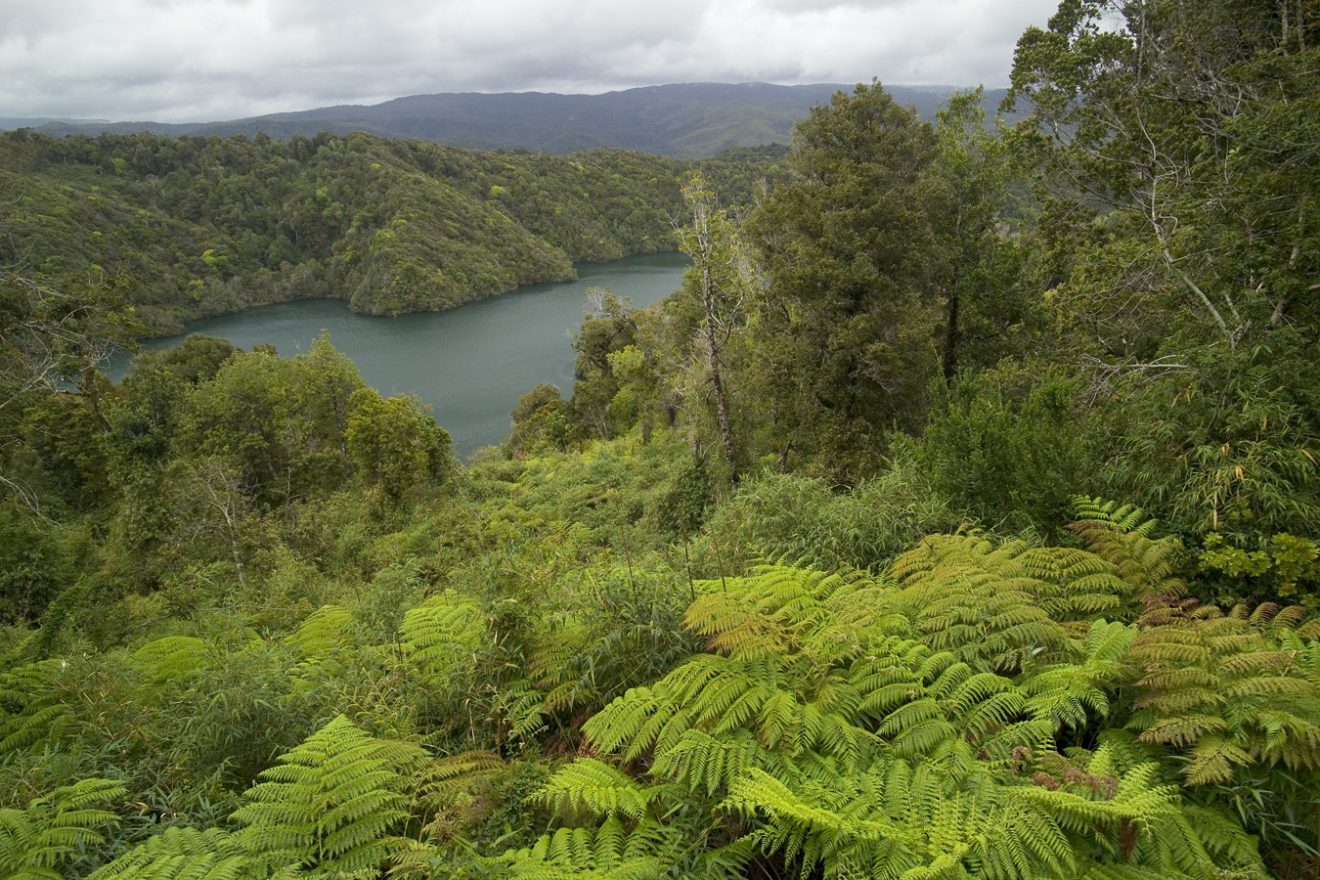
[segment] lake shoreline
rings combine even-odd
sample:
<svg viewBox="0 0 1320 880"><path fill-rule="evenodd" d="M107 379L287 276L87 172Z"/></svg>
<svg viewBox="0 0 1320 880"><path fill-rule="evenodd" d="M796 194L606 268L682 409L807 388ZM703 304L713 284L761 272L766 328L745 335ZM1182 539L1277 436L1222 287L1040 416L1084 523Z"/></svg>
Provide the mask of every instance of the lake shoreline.
<svg viewBox="0 0 1320 880"><path fill-rule="evenodd" d="M556 385L566 396L572 393L574 358L572 340L584 317L586 290L600 286L643 307L680 288L688 257L673 251L630 256L616 261L576 264L577 281L524 285L500 295L480 298L450 309L408 312L394 317L353 312L347 299L323 295L261 305L186 323L185 333L139 339L139 351L170 349L192 333L217 336L247 350L258 344L273 344L283 357L303 353L324 329L336 348L354 361L366 382L384 394L413 394L432 408L435 419L453 435L456 450L465 457L477 448L501 443L510 429L509 415L520 396L542 382ZM101 369L116 383L126 376L132 353L121 349Z"/></svg>
<svg viewBox="0 0 1320 880"><path fill-rule="evenodd" d="M138 343L187 335L189 324L237 315L273 306L309 301L328 300L348 303L351 312L362 316L394 318L417 314L431 314L448 312L479 302L513 293L525 288L547 284L572 283L581 279L580 267L605 266L632 258L675 255L680 252L672 250L648 250L629 253L617 258L606 260L582 260L573 262L574 277L561 279L543 279L480 294L470 299L436 308L409 308L398 311L380 312L361 311L353 307L351 296L321 295L294 296L242 305L235 308L210 311L190 317L172 317L172 325L155 328L148 327L146 332L135 338ZM155 304L144 304L144 308L151 308Z"/></svg>

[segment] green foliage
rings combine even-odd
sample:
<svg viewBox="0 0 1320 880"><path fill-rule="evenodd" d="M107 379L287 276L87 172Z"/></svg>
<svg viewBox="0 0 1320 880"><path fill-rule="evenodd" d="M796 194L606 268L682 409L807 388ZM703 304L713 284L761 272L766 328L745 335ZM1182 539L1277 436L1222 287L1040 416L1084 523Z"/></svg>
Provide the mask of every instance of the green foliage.
<svg viewBox="0 0 1320 880"><path fill-rule="evenodd" d="M671 488L659 501L657 516L660 526L666 531L684 538L699 530L715 500L711 476L704 457L696 456L678 474Z"/></svg>
<svg viewBox="0 0 1320 880"><path fill-rule="evenodd" d="M1067 527L1079 537L1088 549L1114 565L1117 573L1125 582L1134 585L1146 599L1159 597L1168 600L1181 596L1188 587L1177 575L1183 548L1177 537L1155 538L1159 523L1138 506L1079 496L1074 500L1075 520Z"/></svg>
<svg viewBox="0 0 1320 880"><path fill-rule="evenodd" d="M453 595L441 594L430 598L404 614L400 632L404 655L417 669L423 681L431 687L446 688L460 668L472 662L486 638L485 620L481 609L474 601Z"/></svg>
<svg viewBox="0 0 1320 880"><path fill-rule="evenodd" d="M168 828L91 874L88 880L219 880L243 880L260 876L256 861L241 852L233 835L219 829L201 831L185 828Z"/></svg>
<svg viewBox="0 0 1320 880"><path fill-rule="evenodd" d="M557 715L557 720L580 719L636 685L646 683L688 657L697 643L681 626L685 593L679 589L676 577L662 572L634 571L626 567L598 572L585 585L586 605L557 615L539 634L528 660L532 680L544 696L544 710Z"/></svg>
<svg viewBox="0 0 1320 880"><path fill-rule="evenodd" d="M356 391L349 400L349 412L345 433L348 451L358 466L360 475L370 483L379 485L388 497L397 500L418 484L441 483L452 469L449 435L430 418L416 398L404 397L382 398L375 390L363 388Z"/></svg>
<svg viewBox="0 0 1320 880"><path fill-rule="evenodd" d="M853 477L875 466L873 434L892 425L916 428L925 410L927 381L937 363L931 331L934 322L930 251L935 243L918 181L935 158L935 132L875 84L858 86L854 96L840 92L801 123L789 159L795 174L794 184L773 191L750 219L751 235L760 249L768 287L754 307L758 357L756 394L779 429L775 447L790 444L834 474Z"/></svg>
<svg viewBox="0 0 1320 880"><path fill-rule="evenodd" d="M307 876L372 877L401 844L386 833L407 815L402 773L419 765L423 753L414 745L371 738L341 715L280 759L280 763L262 773L263 781L246 792L243 805L232 816L243 828L239 835L240 846L271 869L296 868Z"/></svg>
<svg viewBox="0 0 1320 880"><path fill-rule="evenodd" d="M502 876L514 878L541 878L545 880L601 880L617 878L621 880L658 880L666 874L664 867L653 855L658 842L661 846L670 835L663 826L652 824L628 833L619 820L606 819L599 829L577 828L563 828L538 840L532 847L508 853L496 863L502 868Z"/></svg>
<svg viewBox="0 0 1320 880"><path fill-rule="evenodd" d="M73 785L57 788L48 797L31 800L25 809L0 808L0 873L14 880L58 880L63 876L62 869L75 859L86 856L90 848L104 843L107 839L99 828L113 825L118 819L117 814L104 808L126 794L124 786L117 781L102 779L85 779Z"/></svg>
<svg viewBox="0 0 1320 880"><path fill-rule="evenodd" d="M193 389L179 431L179 442L189 450L222 458L238 469L234 476L241 491L269 504L282 503L343 480L350 467L342 439L346 430L350 398L363 384L351 362L337 353L323 335L307 353L286 361L272 352L259 351L227 360L212 381Z"/></svg>
<svg viewBox="0 0 1320 880"><path fill-rule="evenodd" d="M1238 599L1275 596L1284 599L1292 598L1304 591L1309 600L1320 585L1320 547L1316 541L1287 534L1274 534L1261 549L1249 551L1229 545L1219 533L1210 533L1198 558L1202 569L1221 573L1227 579L1252 586L1234 591L1231 596Z"/></svg>
<svg viewBox="0 0 1320 880"><path fill-rule="evenodd" d="M1180 531L1196 539L1217 531L1233 546L1255 549L1277 533L1309 535L1320 512L1320 423L1317 419L1320 371L1302 334L1292 329L1273 330L1268 344L1228 351L1206 345L1187 353L1187 369L1155 377L1132 375L1118 385L1118 402L1102 411L1111 424L1116 448L1101 473L1111 492L1161 510Z"/></svg>
<svg viewBox="0 0 1320 880"><path fill-rule="evenodd" d="M639 821L647 814L649 799L647 791L625 774L595 759L583 758L574 762L556 774L536 795L537 799L556 814L570 817L578 814L599 815L617 815Z"/></svg>
<svg viewBox="0 0 1320 880"><path fill-rule="evenodd" d="M10 625L37 620L70 576L70 558L56 535L11 502L0 506L0 620L0 624Z"/></svg>
<svg viewBox="0 0 1320 880"><path fill-rule="evenodd" d="M1042 534L1056 533L1070 518L1073 495L1091 479L1100 458L1088 442L1077 380L1068 377L1029 375L1021 368L1006 368L964 378L946 392L937 388L935 404L921 439L902 444L895 456L912 458L912 466L929 477L936 492L984 526L1010 532L1032 529Z"/></svg>
<svg viewBox="0 0 1320 880"><path fill-rule="evenodd" d="M507 442L514 457L522 457L541 452L566 449L573 432L570 406L556 386L542 383L520 397L517 406L511 414L512 429Z"/></svg>
<svg viewBox="0 0 1320 880"><path fill-rule="evenodd" d="M1031 112L1012 132L1013 150L1032 175L1044 214L1039 225L1043 251L1049 251L1050 299L1065 342L1083 356L1111 436L1112 456L1101 473L1108 492L1162 511L1181 533L1197 537L1219 531L1237 548L1256 549L1276 533L1307 534L1317 513L1315 358L1310 355L1318 319L1310 280L1316 273L1314 207L1320 182L1309 156L1297 151L1316 134L1315 44L1305 36L1319 24L1314 7L1191 0L1143 0L1112 10L1100 3L1063 3L1047 28L1029 28L1018 43L1010 94Z"/></svg>
<svg viewBox="0 0 1320 880"><path fill-rule="evenodd" d="M616 404L626 378L615 374L614 368L619 362L613 356L635 345L637 329L635 314L611 292L593 288L587 292L591 311L580 327L573 346L577 352L572 402L575 419L587 435L606 439L626 431L636 420L635 406Z"/></svg>
<svg viewBox="0 0 1320 880"><path fill-rule="evenodd" d="M1189 752L1185 773L1189 786L1231 782L1237 768L1257 763L1314 773L1320 753L1320 711L1315 642L1305 642L1292 631L1304 614L1301 608L1266 604L1250 612L1240 607L1225 615L1216 608L1159 607L1144 617L1143 630L1132 646L1132 658L1142 666L1144 675L1136 684L1144 691L1133 725L1142 728L1141 739Z"/></svg>
<svg viewBox="0 0 1320 880"><path fill-rule="evenodd" d="M68 664L56 658L22 665L6 670L0 681L0 751L9 752L43 743L57 735L64 723L68 721L68 707L62 698L60 678Z"/></svg>
<svg viewBox="0 0 1320 880"><path fill-rule="evenodd" d="M802 876L1090 876L1208 876L1222 870L1264 876L1253 842L1228 816L1184 800L1150 743L1185 747L1150 725L1151 710L1115 705L1126 689L1137 689L1137 705L1186 712L1185 694L1167 692L1149 645L1163 644L1168 624L1147 613L1138 621L1138 598L1157 602L1149 569L1127 584L1115 574L1114 563L1085 551L949 536L931 539L894 563L886 580L769 567L754 577L706 583L685 622L708 639L709 650L648 687L632 689L583 725L597 752L645 770L654 783L642 786L597 759L581 759L557 775L539 796L567 821L580 825L584 813L635 823L640 844L651 816L703 799L740 820L721 851L774 860ZM1255 660L1229 660L1245 677L1240 685L1222 683L1249 706L1256 693L1296 694L1295 713L1320 707L1299 669L1256 685ZM1147 540L1140 511L1094 502L1086 505L1094 517L1080 531L1103 527ZM1295 749L1276 736L1271 754L1262 743L1246 762L1305 761L1306 723L1298 716L1282 723L1296 732ZM566 828L543 840L543 853L574 839L588 857L592 838ZM1228 709L1225 723L1252 742L1251 715ZM1126 560L1132 547L1115 541L1096 545ZM1266 627L1273 612L1264 611L1237 626ZM653 843L649 853L671 865L684 863ZM1188 782L1206 784L1195 752ZM1121 731L1128 718L1141 735L1135 743ZM1099 737L1100 747L1071 745ZM1106 621L1106 613L1137 622Z"/></svg>
<svg viewBox="0 0 1320 880"><path fill-rule="evenodd" d="M705 535L694 548L694 555L703 562L706 575L740 569L759 561L780 560L801 563L826 570L851 567L878 569L925 533L957 529L962 520L916 470L900 459L888 470L846 492L839 492L823 479L793 474L766 474L740 484L737 493L714 509Z"/></svg>
<svg viewBox="0 0 1320 880"><path fill-rule="evenodd" d="M569 260L671 247L687 165L606 150L569 157L477 153L360 135L289 140L0 137L0 264L17 266L0 279L0 662L0 874L147 878L376 877L1224 878L1311 877L1320 858L1320 624L1315 622L1318 394L1314 273L1315 13L1307 4L1142 0L1121 7L1072 2L1020 43L1013 83L1033 115L1001 142L986 130L974 95L956 97L931 128L874 85L835 98L804 122L788 162L792 174L737 228L759 166L736 158L708 164L687 195L694 266L682 291L645 311L598 291L578 336L574 399L542 385L520 401L507 451L458 468L445 435L413 401L377 395L325 338L294 360L193 336L175 351L142 354L120 388L88 368L131 324L125 301L160 330L179 318L330 291L373 313L437 307L569 271Z"/></svg>
<svg viewBox="0 0 1320 880"><path fill-rule="evenodd" d="M570 157L484 153L413 141L385 141L361 133L290 140L196 137L177 140L145 134L52 138L26 131L0 134L0 185L11 194L0 213L0 224L6 231L0 266L31 253L40 255L39 273L55 286L91 275L137 307L137 315L156 333L178 332L181 321L279 301L318 296L345 297L355 310L378 315L447 308L529 283L573 278L572 262L672 250L670 218L680 210L679 180L697 164L618 150L597 150ZM769 161L751 151L699 164L715 179L747 201Z"/></svg>

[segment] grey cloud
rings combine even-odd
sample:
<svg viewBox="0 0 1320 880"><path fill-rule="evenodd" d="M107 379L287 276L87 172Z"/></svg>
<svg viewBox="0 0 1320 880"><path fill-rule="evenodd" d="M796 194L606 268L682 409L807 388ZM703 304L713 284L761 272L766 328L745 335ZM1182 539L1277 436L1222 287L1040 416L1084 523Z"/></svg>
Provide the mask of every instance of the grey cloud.
<svg viewBox="0 0 1320 880"><path fill-rule="evenodd" d="M597 91L655 83L705 80L799 82L813 81L972 84L1004 84L1016 38L1027 25L1044 23L1057 0L852 0L675 0L635 5L611 0L386 0L368 5L356 0L72 0L0 0L0 115L50 115L172 121L230 118L337 103L368 103L421 92L530 90Z"/></svg>

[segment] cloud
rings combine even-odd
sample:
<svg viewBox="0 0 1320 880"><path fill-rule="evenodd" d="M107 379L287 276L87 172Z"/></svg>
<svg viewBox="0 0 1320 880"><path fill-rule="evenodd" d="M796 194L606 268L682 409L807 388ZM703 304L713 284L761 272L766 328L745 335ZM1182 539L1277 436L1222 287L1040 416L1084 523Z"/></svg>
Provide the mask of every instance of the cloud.
<svg viewBox="0 0 1320 880"><path fill-rule="evenodd" d="M38 115L172 121L223 119L341 103L372 103L403 95L447 91L601 91L655 83L693 81L858 82L1001 85L1006 81L1014 43L1024 27L1045 22L1056 0L679 0L642 4L603 0L352 0L63 0L5 0L5 15L0 21L0 115Z"/></svg>

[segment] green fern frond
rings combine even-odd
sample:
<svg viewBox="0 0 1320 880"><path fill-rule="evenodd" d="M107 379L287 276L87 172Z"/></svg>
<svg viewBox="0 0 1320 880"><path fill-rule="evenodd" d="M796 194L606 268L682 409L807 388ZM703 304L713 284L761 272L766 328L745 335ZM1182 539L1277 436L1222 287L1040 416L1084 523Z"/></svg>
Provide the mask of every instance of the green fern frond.
<svg viewBox="0 0 1320 880"><path fill-rule="evenodd" d="M328 604L320 607L304 620L293 633L287 636L287 641L294 645L308 660L317 660L332 657L350 645L349 633L354 619L351 610L339 605Z"/></svg>
<svg viewBox="0 0 1320 880"><path fill-rule="evenodd" d="M71 710L61 697L62 683L68 665L66 661L52 658L20 666L0 676L0 755L27 748L56 739L72 720Z"/></svg>
<svg viewBox="0 0 1320 880"><path fill-rule="evenodd" d="M1136 705L1145 711L1133 721L1142 725L1141 739L1189 752L1185 774L1189 785L1231 782L1237 769L1258 762L1298 768L1320 768L1320 669L1310 662L1312 654L1288 626L1275 626L1281 609L1271 608L1258 615L1245 610L1227 615L1194 607L1173 606L1155 610L1146 616L1147 625L1134 641L1130 658L1141 666Z"/></svg>
<svg viewBox="0 0 1320 880"><path fill-rule="evenodd" d="M531 797L558 815L570 817L584 813L600 817L620 814L638 822L646 815L649 803L656 794L613 767L593 758L581 758L560 770Z"/></svg>
<svg viewBox="0 0 1320 880"><path fill-rule="evenodd" d="M199 671L206 662L207 645L201 638L187 636L169 636L145 643L136 649L131 656L131 661L142 670L151 684L156 685L187 678Z"/></svg>
<svg viewBox="0 0 1320 880"><path fill-rule="evenodd" d="M656 880L668 874L667 866L679 857L678 841L672 830L653 822L647 822L629 831L612 815L598 828L562 828L542 837L532 847L508 852L496 860L501 876L525 880Z"/></svg>
<svg viewBox="0 0 1320 880"><path fill-rule="evenodd" d="M1135 679L1135 665L1124 661L1137 633L1136 627L1100 620L1092 624L1087 634L1084 658L1080 664L1066 663L1046 668L1022 681L1022 690L1028 695L1033 713L1049 715L1061 727L1077 729L1085 727L1093 717L1104 718L1110 713L1110 695Z"/></svg>
<svg viewBox="0 0 1320 880"><path fill-rule="evenodd" d="M896 605L905 610L933 648L955 652L959 658L986 671L1012 672L1035 662L1064 659L1069 652L1070 634L1065 621L1088 622L1126 602L1133 589L1113 574L1112 566L1090 553L1066 548L1042 548L1011 541L999 546L976 534L932 536L893 562L888 573L901 585Z"/></svg>
<svg viewBox="0 0 1320 880"><path fill-rule="evenodd" d="M1073 500L1075 520L1099 523L1120 531L1134 533L1149 537L1158 526L1158 522L1147 515L1143 508L1130 504L1121 504L1117 502L1100 498L1078 495Z"/></svg>
<svg viewBox="0 0 1320 880"><path fill-rule="evenodd" d="M1139 598L1181 596L1186 590L1186 584L1175 575L1177 558L1184 548L1176 538L1154 539L1158 524L1139 507L1080 496L1074 499L1075 521L1068 526L1082 541L1089 551L1113 564L1119 577L1132 586Z"/></svg>
<svg viewBox="0 0 1320 880"><path fill-rule="evenodd" d="M730 735L715 737L701 731L689 729L682 734L674 745L660 754L651 768L651 774L659 778L674 780L691 792L704 791L711 796L726 788L732 780L741 776L750 768L786 770L785 763L767 748L763 747L751 733L742 731Z"/></svg>
<svg viewBox="0 0 1320 880"><path fill-rule="evenodd" d="M242 853L232 835L220 829L196 830L188 828L168 828L89 875L88 880L253 880L264 875L255 862Z"/></svg>
<svg viewBox="0 0 1320 880"><path fill-rule="evenodd" d="M836 592L863 577L857 572L826 573L780 565L759 567L748 577L702 582L699 586L703 593L690 605L683 622L690 629L707 638L710 650L735 656L753 656L760 653L784 654L796 649L805 633L816 628L829 613L824 600Z"/></svg>
<svg viewBox="0 0 1320 880"><path fill-rule="evenodd" d="M428 599L420 605L406 612L401 627L402 646L405 657L417 668L425 681L431 686L446 686L456 670L471 659L487 639L484 616L478 603L446 591Z"/></svg>
<svg viewBox="0 0 1320 880"><path fill-rule="evenodd" d="M30 801L24 809L8 808L0 809L0 876L17 880L58 879L63 876L59 868L71 858L87 847L104 843L106 839L101 829L118 823L118 814L105 808L126 795L126 788L117 780L85 779L74 784L57 788L50 795Z"/></svg>
<svg viewBox="0 0 1320 880"><path fill-rule="evenodd" d="M277 765L261 773L262 782L245 791L243 804L232 817L244 827L238 838L244 850L272 868L293 867L322 874L373 875L399 845L385 835L389 828L407 815L403 773L417 768L426 756L416 745L372 738L341 715L282 757Z"/></svg>

